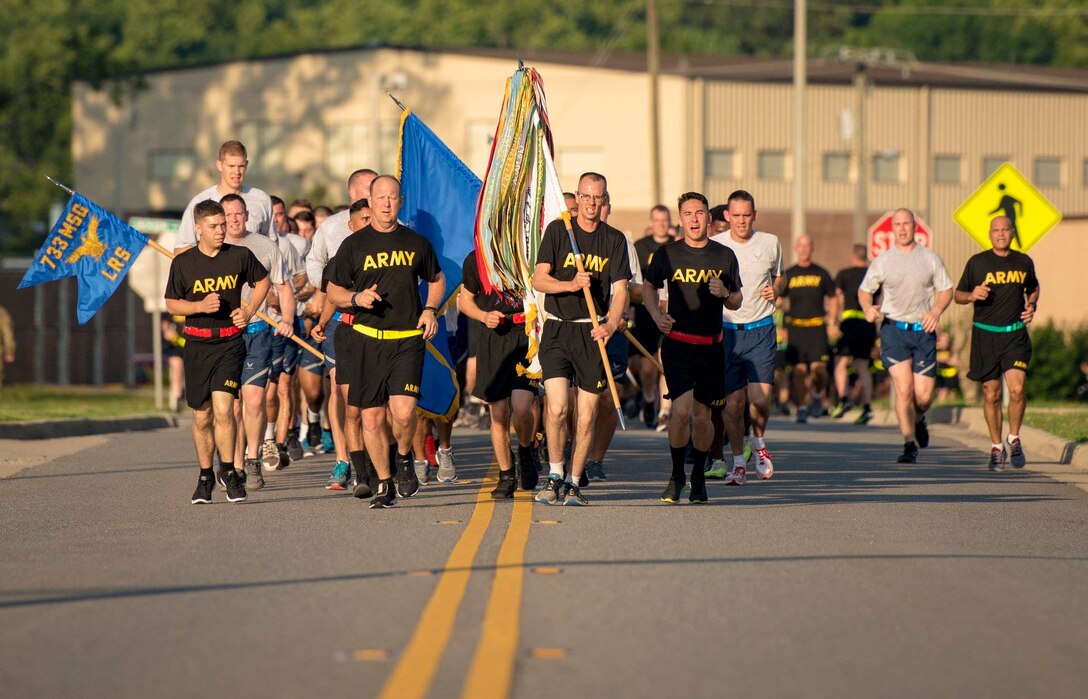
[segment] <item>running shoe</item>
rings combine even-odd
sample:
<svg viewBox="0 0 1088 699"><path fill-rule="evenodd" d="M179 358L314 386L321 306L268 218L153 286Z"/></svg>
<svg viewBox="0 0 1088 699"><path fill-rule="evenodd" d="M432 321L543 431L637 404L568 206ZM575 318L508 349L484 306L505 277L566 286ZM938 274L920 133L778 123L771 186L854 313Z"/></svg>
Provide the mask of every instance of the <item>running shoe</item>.
<svg viewBox="0 0 1088 699"><path fill-rule="evenodd" d="M585 474L590 480L606 481L607 477L604 470L602 462L594 460L587 460L585 470Z"/></svg>
<svg viewBox="0 0 1088 699"><path fill-rule="evenodd" d="M442 450L440 448L437 452L438 468L436 476L438 481L445 483L457 481L457 472L453 454L451 449Z"/></svg>
<svg viewBox="0 0 1088 699"><path fill-rule="evenodd" d="M287 450L286 444L281 444L277 443L277 445L279 460L276 470L282 470L288 467L291 462L291 458Z"/></svg>
<svg viewBox="0 0 1088 699"><path fill-rule="evenodd" d="M988 465L988 469L991 471L1004 471L1007 455L1003 446L1001 447L992 447Z"/></svg>
<svg viewBox="0 0 1088 699"><path fill-rule="evenodd" d="M263 488L265 483L262 473L262 462L258 459L244 459L244 467L246 475L244 482L251 490L259 490ZM229 494L229 479L228 482L227 480Z"/></svg>
<svg viewBox="0 0 1088 699"><path fill-rule="evenodd" d="M683 482L679 483L671 477L667 485L660 498L662 502L673 504L679 503L681 495L686 484Z"/></svg>
<svg viewBox="0 0 1088 699"><path fill-rule="evenodd" d="M561 477L549 475L545 483L535 497L536 501L542 503L552 505L556 504L559 500L559 495L563 482Z"/></svg>
<svg viewBox="0 0 1088 699"><path fill-rule="evenodd" d="M221 470L216 471L215 479L219 486L220 491L226 493L227 491L227 487L226 482L224 478L224 472Z"/></svg>
<svg viewBox="0 0 1088 699"><path fill-rule="evenodd" d="M319 421L307 422L307 433L306 440L309 447L314 448L318 447L321 443L321 439L322 429Z"/></svg>
<svg viewBox="0 0 1088 699"><path fill-rule="evenodd" d="M742 457L743 455L746 464L750 463L753 453L749 438L744 436L743 442Z"/></svg>
<svg viewBox="0 0 1088 699"><path fill-rule="evenodd" d="M578 487L581 488L587 487L589 484L589 479L587 473L587 471L584 467L583 471L578 480Z"/></svg>
<svg viewBox="0 0 1088 699"><path fill-rule="evenodd" d="M413 462L416 478L422 485L428 483L430 479L430 466L426 459L420 460L417 459Z"/></svg>
<svg viewBox="0 0 1088 699"><path fill-rule="evenodd" d="M642 420L647 429L654 429L657 423L656 421L655 402L644 402L642 410Z"/></svg>
<svg viewBox="0 0 1088 699"><path fill-rule="evenodd" d="M896 459L897 463L912 464L916 463L918 452L918 446L912 441L905 443L903 453Z"/></svg>
<svg viewBox="0 0 1088 699"><path fill-rule="evenodd" d="M870 407L863 407L861 414L854 420L854 425L866 425L874 418L874 414Z"/></svg>
<svg viewBox="0 0 1088 699"><path fill-rule="evenodd" d="M807 423L809 415L809 411L808 407L804 406L799 406L797 410L796 418L796 422L800 424Z"/></svg>
<svg viewBox="0 0 1088 699"><path fill-rule="evenodd" d="M369 480L365 476L361 480L357 477L352 487L352 493L355 498L364 499L369 498L373 495L373 490Z"/></svg>
<svg viewBox="0 0 1088 699"><path fill-rule="evenodd" d="M585 506L590 505L588 501L581 493L579 487L572 484L564 484L563 504L566 506Z"/></svg>
<svg viewBox="0 0 1088 699"><path fill-rule="evenodd" d="M260 462L263 466L264 470L271 472L279 469L280 459L279 450L273 439L267 439L263 441L261 448Z"/></svg>
<svg viewBox="0 0 1088 699"><path fill-rule="evenodd" d="M725 459L712 459L704 471L704 478L715 479L724 479L727 473Z"/></svg>
<svg viewBox="0 0 1088 699"><path fill-rule="evenodd" d="M402 459L398 456L396 489L398 497L407 498L416 494L420 487L420 482L416 475L415 471L410 459Z"/></svg>
<svg viewBox="0 0 1088 699"><path fill-rule="evenodd" d="M322 431L321 436L321 453L331 453L335 452L335 445L331 431Z"/></svg>
<svg viewBox="0 0 1088 699"><path fill-rule="evenodd" d="M223 477L227 490L227 499L231 502L241 502L247 499L246 485L234 469L229 469Z"/></svg>
<svg viewBox="0 0 1088 699"><path fill-rule="evenodd" d="M201 475L198 479L198 483L191 500L191 504L211 504L212 500L212 494L214 487L214 476L208 475Z"/></svg>
<svg viewBox="0 0 1088 699"><path fill-rule="evenodd" d="M513 470L500 472L498 482L491 494L492 499L512 499L517 488L517 482Z"/></svg>
<svg viewBox="0 0 1088 699"><path fill-rule="evenodd" d="M392 478L379 481L376 493L369 504L370 509L382 509L389 508L395 505L396 501L396 494Z"/></svg>
<svg viewBox="0 0 1088 699"><path fill-rule="evenodd" d="M831 412L830 416L834 419L841 419L852 407L850 401L839 401Z"/></svg>
<svg viewBox="0 0 1088 699"><path fill-rule="evenodd" d="M746 484L746 470L744 466L735 466L725 479L725 485L742 486Z"/></svg>
<svg viewBox="0 0 1088 699"><path fill-rule="evenodd" d="M930 439L927 421L925 414L915 424L915 434L918 448L924 448L928 447Z"/></svg>
<svg viewBox="0 0 1088 699"><path fill-rule="evenodd" d="M706 487L705 481L695 481L693 480L690 486L689 501L692 504L704 504L708 503L709 499Z"/></svg>
<svg viewBox="0 0 1088 699"><path fill-rule="evenodd" d="M520 483L522 489L530 492L535 489L539 482L539 475L537 471L537 465L530 452L530 456L527 460L516 456L517 471L519 471Z"/></svg>
<svg viewBox="0 0 1088 699"><path fill-rule="evenodd" d="M337 461L334 466L333 470L325 485L325 489L330 490L342 491L347 490L352 475L350 464L346 461Z"/></svg>
<svg viewBox="0 0 1088 699"><path fill-rule="evenodd" d="M290 461L298 461L302 459L304 455L304 450L297 434L292 434L288 436L286 444L286 450L289 457Z"/></svg>
<svg viewBox="0 0 1088 699"><path fill-rule="evenodd" d="M825 411L822 398L813 398L812 405L810 412L810 416L815 419L823 417L828 413Z"/></svg>
<svg viewBox="0 0 1088 699"><path fill-rule="evenodd" d="M1023 469L1026 465L1026 458L1022 449L1021 439L1017 438L1009 443L1010 449L1010 458L1011 464L1014 469Z"/></svg>
<svg viewBox="0 0 1088 699"><path fill-rule="evenodd" d="M762 481L771 479L774 473L774 468L772 459L766 447L757 450L757 456L756 471Z"/></svg>

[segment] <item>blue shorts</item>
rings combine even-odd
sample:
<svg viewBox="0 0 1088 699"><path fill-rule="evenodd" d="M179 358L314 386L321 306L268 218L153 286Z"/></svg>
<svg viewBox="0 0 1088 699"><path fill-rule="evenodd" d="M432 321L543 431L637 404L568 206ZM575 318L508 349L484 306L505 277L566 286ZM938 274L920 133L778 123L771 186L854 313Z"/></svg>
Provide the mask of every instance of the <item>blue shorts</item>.
<svg viewBox="0 0 1088 699"><path fill-rule="evenodd" d="M289 376L293 376L299 365L302 353L306 352L300 345L292 340L280 337L283 341L282 362L281 372ZM305 337L305 327L303 319L297 317L295 321L294 331L297 336L301 337Z"/></svg>
<svg viewBox="0 0 1088 699"><path fill-rule="evenodd" d="M774 368L777 349L777 340L776 327L773 323L762 327L747 330L723 328L723 343L726 371L725 381L727 394L740 390L750 383L756 383L774 385Z"/></svg>
<svg viewBox="0 0 1088 699"><path fill-rule="evenodd" d="M301 350L301 346L297 365L301 369L320 376L325 376L326 362L306 350ZM314 348L322 352L322 345Z"/></svg>
<svg viewBox="0 0 1088 699"><path fill-rule="evenodd" d="M911 362L915 374L930 377L936 377L936 333L900 329L891 322L885 322L880 328L881 352L881 361L886 369L905 361Z"/></svg>
<svg viewBox="0 0 1088 699"><path fill-rule="evenodd" d="M255 332L243 332L246 355L241 374L241 386L256 386L262 388L266 386L270 378L272 358L273 332L265 323L263 328Z"/></svg>
<svg viewBox="0 0 1088 699"><path fill-rule="evenodd" d="M621 332L614 333L606 345L606 351L609 361L611 374L616 383L621 384L627 383L626 373L628 368L630 343L626 336Z"/></svg>
<svg viewBox="0 0 1088 699"><path fill-rule="evenodd" d="M274 382L278 382L279 377L283 372L283 361L286 339L282 336L273 334L272 341L272 349L270 371L270 381Z"/></svg>
<svg viewBox="0 0 1088 699"><path fill-rule="evenodd" d="M317 348L324 354L325 358L324 367L327 372L331 372L332 369L336 368L336 352L334 344L334 339L337 330L340 325L340 320L330 320L325 330L326 340Z"/></svg>

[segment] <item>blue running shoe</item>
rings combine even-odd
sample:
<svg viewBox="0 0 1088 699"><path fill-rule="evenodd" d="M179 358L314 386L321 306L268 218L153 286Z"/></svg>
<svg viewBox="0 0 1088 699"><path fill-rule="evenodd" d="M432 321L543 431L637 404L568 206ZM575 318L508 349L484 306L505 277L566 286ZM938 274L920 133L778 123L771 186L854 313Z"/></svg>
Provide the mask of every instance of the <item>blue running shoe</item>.
<svg viewBox="0 0 1088 699"><path fill-rule="evenodd" d="M322 453L333 453L335 450L335 445L331 431L322 431L321 442Z"/></svg>
<svg viewBox="0 0 1088 699"><path fill-rule="evenodd" d="M326 484L325 488L329 490L336 490L341 491L346 490L351 479L351 468L349 463L345 461L337 461L334 467L333 471Z"/></svg>

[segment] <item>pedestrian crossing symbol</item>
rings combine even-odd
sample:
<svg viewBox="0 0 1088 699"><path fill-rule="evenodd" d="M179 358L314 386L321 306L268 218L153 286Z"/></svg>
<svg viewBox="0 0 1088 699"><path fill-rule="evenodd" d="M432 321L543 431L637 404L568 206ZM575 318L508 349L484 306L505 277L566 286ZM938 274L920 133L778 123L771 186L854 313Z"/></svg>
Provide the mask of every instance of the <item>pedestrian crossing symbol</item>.
<svg viewBox="0 0 1088 699"><path fill-rule="evenodd" d="M992 175L952 214L957 224L985 250L992 247L989 237L990 222L997 216L1006 216L1011 220L1014 236L1011 247L1025 253L1062 219L1061 214L1011 163L1006 162L996 169Z"/></svg>

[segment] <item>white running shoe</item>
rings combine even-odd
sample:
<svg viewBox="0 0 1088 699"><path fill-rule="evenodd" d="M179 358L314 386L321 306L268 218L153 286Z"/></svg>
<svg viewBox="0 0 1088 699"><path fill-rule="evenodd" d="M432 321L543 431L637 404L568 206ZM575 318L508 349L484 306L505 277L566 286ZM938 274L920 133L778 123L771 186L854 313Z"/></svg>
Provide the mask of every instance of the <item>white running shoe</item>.
<svg viewBox="0 0 1088 699"><path fill-rule="evenodd" d="M761 480L767 480L773 477L774 471L773 462L767 449L765 447L757 450L757 459L756 470Z"/></svg>
<svg viewBox="0 0 1088 699"><path fill-rule="evenodd" d="M746 484L746 470L744 466L735 466L731 472L725 477L725 485L741 486Z"/></svg>
<svg viewBox="0 0 1088 699"><path fill-rule="evenodd" d="M280 469L280 457L279 450L274 440L267 439L262 442L260 459L264 470L270 472Z"/></svg>
<svg viewBox="0 0 1088 699"><path fill-rule="evenodd" d="M438 448L437 452L438 468L436 476L438 481L444 483L453 482L457 480L457 474L456 467L453 456L452 449L443 450Z"/></svg>

